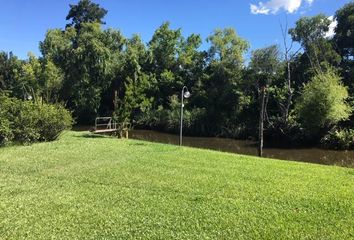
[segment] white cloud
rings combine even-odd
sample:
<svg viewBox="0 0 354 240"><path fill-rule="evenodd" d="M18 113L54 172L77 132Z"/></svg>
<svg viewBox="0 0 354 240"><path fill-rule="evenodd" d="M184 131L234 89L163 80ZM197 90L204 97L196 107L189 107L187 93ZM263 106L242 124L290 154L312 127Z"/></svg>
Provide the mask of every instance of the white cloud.
<svg viewBox="0 0 354 240"><path fill-rule="evenodd" d="M293 13L299 9L302 4L303 1L310 5L312 4L314 0L270 0L267 2L260 2L257 4L252 4L250 5L250 9L252 14L267 14L265 15L272 14L276 14L279 10L284 10L289 13Z"/></svg>
<svg viewBox="0 0 354 240"><path fill-rule="evenodd" d="M337 23L337 19L336 21L333 16L331 16L327 19L331 20L331 24L329 25L329 29L325 36L327 38L332 38L335 34L334 29L335 31L335 26L336 28L338 21Z"/></svg>

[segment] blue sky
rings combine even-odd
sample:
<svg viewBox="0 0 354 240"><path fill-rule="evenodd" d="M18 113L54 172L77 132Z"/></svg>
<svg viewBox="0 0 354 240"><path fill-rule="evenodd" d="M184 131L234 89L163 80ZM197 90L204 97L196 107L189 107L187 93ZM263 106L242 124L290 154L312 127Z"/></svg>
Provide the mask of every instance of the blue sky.
<svg viewBox="0 0 354 240"><path fill-rule="evenodd" d="M172 28L182 28L183 35L187 36L192 33L199 33L204 40L215 28L234 27L239 35L249 41L252 49L258 48L278 43L280 44L282 40L279 24L287 19L290 27L294 25L295 21L302 16L310 16L320 13L324 13L329 16L333 15L336 10L351 0L265 0L261 2L257 0L180 0L176 1L160 0L145 1L141 0L118 1L112 0L95 0L109 12L105 19L108 27L117 28L127 37L137 32L145 42L149 41L155 29L165 21L169 21ZM11 51L16 55L24 59L29 51L39 55L38 44L44 37L46 31L51 28L64 28L66 22L65 18L68 12L70 3L75 4L77 0L0 0L0 50ZM205 42L202 48L208 48Z"/></svg>

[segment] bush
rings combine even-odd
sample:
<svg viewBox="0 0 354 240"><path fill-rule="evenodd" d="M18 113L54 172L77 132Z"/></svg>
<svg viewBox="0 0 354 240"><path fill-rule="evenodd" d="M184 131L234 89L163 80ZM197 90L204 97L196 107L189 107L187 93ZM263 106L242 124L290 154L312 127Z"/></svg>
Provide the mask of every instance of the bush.
<svg viewBox="0 0 354 240"><path fill-rule="evenodd" d="M141 113L136 119L135 124L139 127L147 128L152 129L174 133L178 133L180 126L180 108L181 106L177 95L170 96L170 101L169 108L164 109L161 105L156 109L149 109L146 111ZM184 133L186 134L203 135L203 119L202 119L205 114L205 109L201 108L194 108L196 107L190 109L184 108L183 117L183 125Z"/></svg>
<svg viewBox="0 0 354 240"><path fill-rule="evenodd" d="M5 145L10 142L11 142L14 136L10 125L11 125L10 121L7 120L9 119L5 119L0 115L0 120L1 118L0 125L0 146Z"/></svg>
<svg viewBox="0 0 354 240"><path fill-rule="evenodd" d="M354 129L333 129L327 133L321 140L321 145L326 148L336 149L339 150L354 149Z"/></svg>
<svg viewBox="0 0 354 240"><path fill-rule="evenodd" d="M73 123L73 120L70 112L60 105L53 105L45 104L38 107L40 118L38 122L38 130L40 137L39 141L50 141L55 140L62 131L71 127Z"/></svg>
<svg viewBox="0 0 354 240"><path fill-rule="evenodd" d="M0 145L5 145L12 142L29 143L40 141L50 141L56 139L57 137L62 131L71 127L73 122L70 112L60 105L53 105L41 103L36 103L28 101L24 101L17 99L4 96L0 96Z"/></svg>
<svg viewBox="0 0 354 240"><path fill-rule="evenodd" d="M38 121L40 117L38 110L38 105L33 103L29 101L24 101L18 100L13 99L13 106L9 112L9 116L8 120L12 123L12 130L14 134L14 141L22 143L29 143L39 141L40 135L38 131Z"/></svg>
<svg viewBox="0 0 354 240"><path fill-rule="evenodd" d="M296 105L296 110L302 124L309 133L317 134L320 129L326 128L332 126L340 121L348 119L352 110L348 103L346 101L348 97L348 91L341 83L341 79L333 70L329 69L326 73L321 73L313 77L311 81L305 85L300 98Z"/></svg>
<svg viewBox="0 0 354 240"><path fill-rule="evenodd" d="M8 144L10 142L11 142L14 137L13 131L12 130L11 123L9 120L9 110L12 105L12 101L8 98L7 98L0 96L0 146Z"/></svg>

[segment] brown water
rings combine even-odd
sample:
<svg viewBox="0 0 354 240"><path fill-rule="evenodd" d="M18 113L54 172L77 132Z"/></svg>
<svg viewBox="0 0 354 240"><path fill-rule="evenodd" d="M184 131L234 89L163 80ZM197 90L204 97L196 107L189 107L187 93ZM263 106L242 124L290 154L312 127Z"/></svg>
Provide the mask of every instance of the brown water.
<svg viewBox="0 0 354 240"><path fill-rule="evenodd" d="M354 151L342 151L326 150L318 148L304 148L294 149L272 148L264 148L264 156L270 158L315 163L329 165L335 165L349 167L354 167ZM248 155L257 155L257 142L242 140L238 140L223 138L210 137L206 138L202 137L183 137L183 145L200 148L211 149L220 151L236 153ZM134 130L129 133L129 138L171 144L178 144L179 136L170 134L147 130Z"/></svg>

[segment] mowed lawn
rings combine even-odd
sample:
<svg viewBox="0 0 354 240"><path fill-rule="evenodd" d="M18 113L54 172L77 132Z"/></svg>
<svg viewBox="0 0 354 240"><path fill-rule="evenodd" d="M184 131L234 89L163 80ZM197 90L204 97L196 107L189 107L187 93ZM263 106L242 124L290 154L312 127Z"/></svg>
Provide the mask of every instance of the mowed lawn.
<svg viewBox="0 0 354 240"><path fill-rule="evenodd" d="M354 169L266 159L176 146L97 136L84 132L65 132L58 141L31 145L0 148L0 239L201 239L354 239Z"/></svg>

